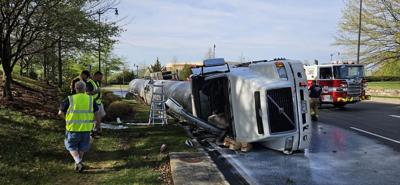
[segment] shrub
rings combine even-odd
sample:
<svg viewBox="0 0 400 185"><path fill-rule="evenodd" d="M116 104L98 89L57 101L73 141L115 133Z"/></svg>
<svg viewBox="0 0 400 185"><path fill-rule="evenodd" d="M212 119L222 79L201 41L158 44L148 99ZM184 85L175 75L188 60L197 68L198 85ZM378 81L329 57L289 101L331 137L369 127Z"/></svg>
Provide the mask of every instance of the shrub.
<svg viewBox="0 0 400 185"><path fill-rule="evenodd" d="M400 76L368 76L364 78L369 82L382 81L400 81Z"/></svg>
<svg viewBox="0 0 400 185"><path fill-rule="evenodd" d="M29 78L36 80L38 80L38 76L39 77L37 73L33 71L30 71L28 75Z"/></svg>
<svg viewBox="0 0 400 185"><path fill-rule="evenodd" d="M102 98L104 107L106 110L109 106L111 104L116 101L120 101L122 99L118 96L113 94L113 92L104 90L102 92Z"/></svg>
<svg viewBox="0 0 400 185"><path fill-rule="evenodd" d="M107 114L106 119L109 120L114 120L118 117L120 117L122 119L128 118L132 116L131 115L135 114L135 111L132 105L126 102L122 101L115 101L113 102L112 102L106 110L107 110Z"/></svg>

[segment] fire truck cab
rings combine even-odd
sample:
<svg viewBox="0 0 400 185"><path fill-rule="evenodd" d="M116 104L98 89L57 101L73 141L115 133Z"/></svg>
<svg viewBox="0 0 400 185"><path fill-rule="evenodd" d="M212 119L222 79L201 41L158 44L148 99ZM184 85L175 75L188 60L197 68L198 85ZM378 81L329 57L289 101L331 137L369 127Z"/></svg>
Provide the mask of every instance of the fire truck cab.
<svg viewBox="0 0 400 185"><path fill-rule="evenodd" d="M366 92L367 83L364 77L364 66L361 64L355 64L351 62L332 62L332 64L326 64L306 66L305 67L306 74L308 82L308 87L311 86L313 81L316 81L322 89L322 93L320 99L322 104L332 104L336 107L342 107L350 103L355 103L366 99L370 99L370 96L366 95L365 90Z"/></svg>

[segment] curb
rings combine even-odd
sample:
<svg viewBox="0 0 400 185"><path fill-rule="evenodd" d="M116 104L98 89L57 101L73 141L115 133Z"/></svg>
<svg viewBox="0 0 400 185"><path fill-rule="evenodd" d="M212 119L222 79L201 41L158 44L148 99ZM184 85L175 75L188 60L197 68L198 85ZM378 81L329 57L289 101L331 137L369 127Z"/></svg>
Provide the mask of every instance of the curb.
<svg viewBox="0 0 400 185"><path fill-rule="evenodd" d="M380 103L395 104L400 105L400 99L392 98L387 98L375 97L371 97L371 100L367 101L368 102L375 102Z"/></svg>
<svg viewBox="0 0 400 185"><path fill-rule="evenodd" d="M208 155L204 152L173 152L169 153L170 159L171 172L174 184L177 185L206 185L210 184L217 185L229 185L222 174L218 169L216 165Z"/></svg>

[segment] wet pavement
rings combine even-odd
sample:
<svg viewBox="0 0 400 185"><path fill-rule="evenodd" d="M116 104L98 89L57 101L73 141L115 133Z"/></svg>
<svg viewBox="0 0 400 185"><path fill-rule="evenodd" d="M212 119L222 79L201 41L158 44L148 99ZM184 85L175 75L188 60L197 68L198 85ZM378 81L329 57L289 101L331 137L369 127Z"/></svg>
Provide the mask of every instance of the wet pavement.
<svg viewBox="0 0 400 185"><path fill-rule="evenodd" d="M364 136L354 131L334 126L321 123L317 123L313 125L313 135L310 149L304 153L296 153L291 155L287 155L257 146L249 153L233 152L227 149L216 148L226 160L233 165L236 170L251 184L269 184L273 185L282 184L313 185L311 184L338 185L370 185L400 184L400 153L396 151L391 147L381 143L380 141Z"/></svg>
<svg viewBox="0 0 400 185"><path fill-rule="evenodd" d="M345 129L354 130L354 131L372 139L379 141L383 144L387 145L400 152L400 104L393 104L381 103L369 101L348 105L343 109L337 109L330 105L324 105L322 109L321 108L320 122L340 127ZM362 131L367 131L367 133Z"/></svg>

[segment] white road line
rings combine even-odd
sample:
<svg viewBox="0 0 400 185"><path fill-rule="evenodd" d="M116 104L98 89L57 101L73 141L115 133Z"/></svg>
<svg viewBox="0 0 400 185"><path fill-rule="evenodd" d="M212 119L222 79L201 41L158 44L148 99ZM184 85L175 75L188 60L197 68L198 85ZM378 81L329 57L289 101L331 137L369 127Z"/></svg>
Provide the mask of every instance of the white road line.
<svg viewBox="0 0 400 185"><path fill-rule="evenodd" d="M400 116L398 115L388 115L395 118L400 118Z"/></svg>
<svg viewBox="0 0 400 185"><path fill-rule="evenodd" d="M361 132L375 136L386 140L394 142L400 144L400 141L396 140L386 137L373 133L357 128L353 127L350 127L351 129L356 130L360 132Z"/></svg>

